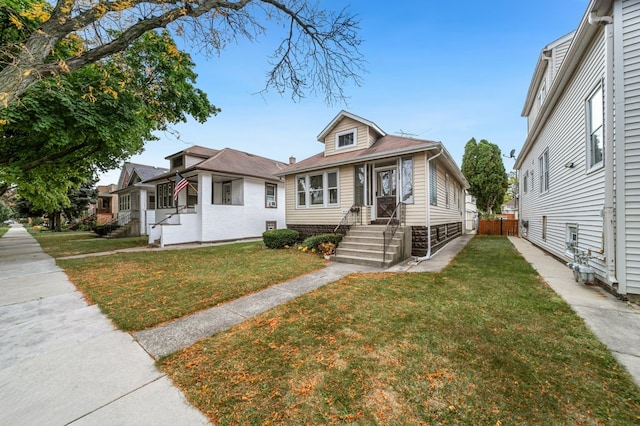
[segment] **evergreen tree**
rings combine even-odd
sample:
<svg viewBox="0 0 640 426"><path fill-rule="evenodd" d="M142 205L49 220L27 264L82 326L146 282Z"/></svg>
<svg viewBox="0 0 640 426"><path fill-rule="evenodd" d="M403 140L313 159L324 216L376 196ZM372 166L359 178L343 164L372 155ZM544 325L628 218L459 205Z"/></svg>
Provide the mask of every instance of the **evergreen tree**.
<svg viewBox="0 0 640 426"><path fill-rule="evenodd" d="M505 198L505 195L509 184L506 172L502 161L501 152L498 146L483 139L478 142L473 137L465 146L465 151L463 157L461 170L469 183L469 193L476 198L476 204L479 210L485 214L495 213L495 209L500 207Z"/></svg>

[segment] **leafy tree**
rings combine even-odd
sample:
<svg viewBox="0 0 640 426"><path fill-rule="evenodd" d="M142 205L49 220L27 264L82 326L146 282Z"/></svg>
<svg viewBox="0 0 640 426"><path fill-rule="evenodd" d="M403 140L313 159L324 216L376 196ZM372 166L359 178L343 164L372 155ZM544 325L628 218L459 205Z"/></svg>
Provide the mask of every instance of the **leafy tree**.
<svg viewBox="0 0 640 426"><path fill-rule="evenodd" d="M254 40L266 31L266 23L271 20L283 31L282 42L276 49L270 61L271 68L267 75L266 88L274 88L281 93L289 91L294 99L303 97L310 91L322 91L328 102L345 98L343 88L346 81L360 82L359 74L364 70L364 61L358 49L362 41L357 37L358 23L347 11L332 12L321 9L320 3L300 0L55 0L52 5L43 0L3 0L2 11L9 19L12 28L5 22L0 29L9 40L0 46L0 110L12 104L39 80L75 71L125 50L135 41L151 30L169 27L177 34L181 34L195 47L210 53L220 52L229 43L241 37ZM76 44L79 40L80 51L54 52L64 43Z"/></svg>
<svg viewBox="0 0 640 426"><path fill-rule="evenodd" d="M508 173L508 186L503 203L505 203L513 199L517 198L518 192L518 179L517 174L514 170Z"/></svg>
<svg viewBox="0 0 640 426"><path fill-rule="evenodd" d="M26 92L19 103L15 103L0 111L0 194L10 184L15 184L21 196L29 200L34 207L51 213L69 205L68 192L99 172L113 169L132 155L142 151L145 141L156 139L153 132L166 129L170 124L185 121L187 113L201 123L220 110L209 103L205 93L193 86L197 75L192 70L194 64L188 55L178 50L167 32L150 32L138 39L126 50L104 60L67 74L40 81Z"/></svg>
<svg viewBox="0 0 640 426"><path fill-rule="evenodd" d="M0 200L0 223L1 223L13 217L14 213L12 209L2 200Z"/></svg>
<svg viewBox="0 0 640 426"><path fill-rule="evenodd" d="M504 199L508 184L508 180L502 160L501 156L501 152L498 146L483 139L478 143L473 137L465 146L461 170L469 183L470 187L468 190L470 194L476 198L476 202L478 209L486 214L492 213L496 207L500 207Z"/></svg>

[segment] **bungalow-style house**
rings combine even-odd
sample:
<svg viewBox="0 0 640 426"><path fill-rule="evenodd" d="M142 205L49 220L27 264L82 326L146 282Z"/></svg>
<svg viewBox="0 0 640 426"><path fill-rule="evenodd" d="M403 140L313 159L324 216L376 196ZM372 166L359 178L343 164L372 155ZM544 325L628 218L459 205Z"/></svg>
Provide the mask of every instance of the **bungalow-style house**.
<svg viewBox="0 0 640 426"><path fill-rule="evenodd" d="M575 31L542 48L527 95L522 115L528 119L528 134L515 165L519 178L519 208L522 236L563 261L568 262L578 281L597 281L622 295L640 295L640 160L640 2L636 0L592 0ZM582 269L593 274L592 279L578 273Z"/></svg>
<svg viewBox="0 0 640 426"><path fill-rule="evenodd" d="M123 166L118 182L118 188L115 192L118 196L118 204L117 223L119 228L115 230L112 236L140 236L148 234L147 229L149 224L155 223L155 204L156 190L155 186L144 182L168 171L169 169L127 162Z"/></svg>
<svg viewBox="0 0 640 426"><path fill-rule="evenodd" d="M167 245L194 242L205 242L224 241L260 237L265 230L285 228L284 182L274 174L286 167L285 163L229 148L219 150L198 146L194 146L166 157L170 164L169 171L142 182L155 186L155 223L148 225L149 244ZM176 184L182 177L188 184L175 195L174 190Z"/></svg>
<svg viewBox="0 0 640 426"><path fill-rule="evenodd" d="M410 256L427 258L446 243L464 232L465 193L468 183L444 146L439 142L389 135L374 123L342 110L322 131L316 139L324 145L324 151L296 163L292 157L289 167L275 174L285 177L286 199L286 227L299 231L303 237L321 233L338 231L347 234L338 248L335 259L379 266L388 266ZM399 229L400 241L390 242L391 234L397 239L395 229Z"/></svg>

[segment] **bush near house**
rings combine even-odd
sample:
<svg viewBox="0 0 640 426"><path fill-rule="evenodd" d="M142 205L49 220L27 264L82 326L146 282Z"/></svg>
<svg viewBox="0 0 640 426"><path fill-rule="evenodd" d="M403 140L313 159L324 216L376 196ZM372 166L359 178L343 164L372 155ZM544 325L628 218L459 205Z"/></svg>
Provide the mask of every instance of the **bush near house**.
<svg viewBox="0 0 640 426"><path fill-rule="evenodd" d="M335 233L327 233L323 234L320 234L309 237L303 241L301 247L306 248L309 250L315 249L319 249L320 245L324 244L329 245L337 246L342 239L344 235Z"/></svg>
<svg viewBox="0 0 640 426"><path fill-rule="evenodd" d="M297 231L288 229L277 229L263 232L263 241L266 247L273 249L278 249L293 245L297 242L299 238L299 234Z"/></svg>

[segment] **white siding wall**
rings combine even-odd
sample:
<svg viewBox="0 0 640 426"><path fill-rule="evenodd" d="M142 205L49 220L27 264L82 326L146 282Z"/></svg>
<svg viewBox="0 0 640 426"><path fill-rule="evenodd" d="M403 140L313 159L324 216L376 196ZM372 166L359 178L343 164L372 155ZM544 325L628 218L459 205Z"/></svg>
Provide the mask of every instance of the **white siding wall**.
<svg viewBox="0 0 640 426"><path fill-rule="evenodd" d="M620 225L624 231L618 233L619 237L624 239L623 259L619 259L618 275L619 279L625 280L627 293L640 294L640 1L635 0L622 2L622 40L617 42L622 44L622 52L624 64L623 102L624 118L623 138L617 137L617 153L618 163L623 167L624 191L624 204L618 207L624 214ZM617 107L621 103L616 99ZM617 132L618 136L623 133Z"/></svg>
<svg viewBox="0 0 640 426"><path fill-rule="evenodd" d="M199 187L198 202L194 213L186 213L176 214L169 220L151 230L148 241L152 242L160 238L163 245L177 244L191 242L200 242L221 241L256 237L260 237L265 230L267 221L275 221L279 230L285 228L285 192L283 183L278 184L277 197L277 208L266 208L265 203L265 180L245 178L236 182L242 182L243 205L211 205L211 175L201 174L198 180ZM165 214L158 214L158 218L165 217ZM176 211L161 211L169 214Z"/></svg>
<svg viewBox="0 0 640 426"><path fill-rule="evenodd" d="M256 237L260 237L265 230L267 221L275 221L279 229L285 228L285 217L284 188L282 184L278 184L277 208L266 208L265 203L265 181L256 179L244 178L243 187L244 205L211 205L209 195L209 202L205 199L202 205L202 241L216 241ZM204 186L211 187L210 183L203 182Z"/></svg>
<svg viewBox="0 0 640 426"><path fill-rule="evenodd" d="M602 29L596 35L593 42L579 67L555 106L532 148L526 155L519 171L520 178L529 171L529 183L527 193L523 189L523 179L520 180L521 219L529 222L527 238L557 256L565 257L566 224L579 224L579 247L592 250L596 253L603 249L602 238L603 227L601 213L604 203L604 176L602 168L592 171L587 170L586 160L587 138L585 100L601 81L604 71L603 45ZM540 192L539 158L547 148L549 153L549 191L545 193ZM603 262L596 260L591 264L602 277L606 274ZM543 216L546 216L546 240L542 239ZM564 167L569 162L574 162L574 168Z"/></svg>

